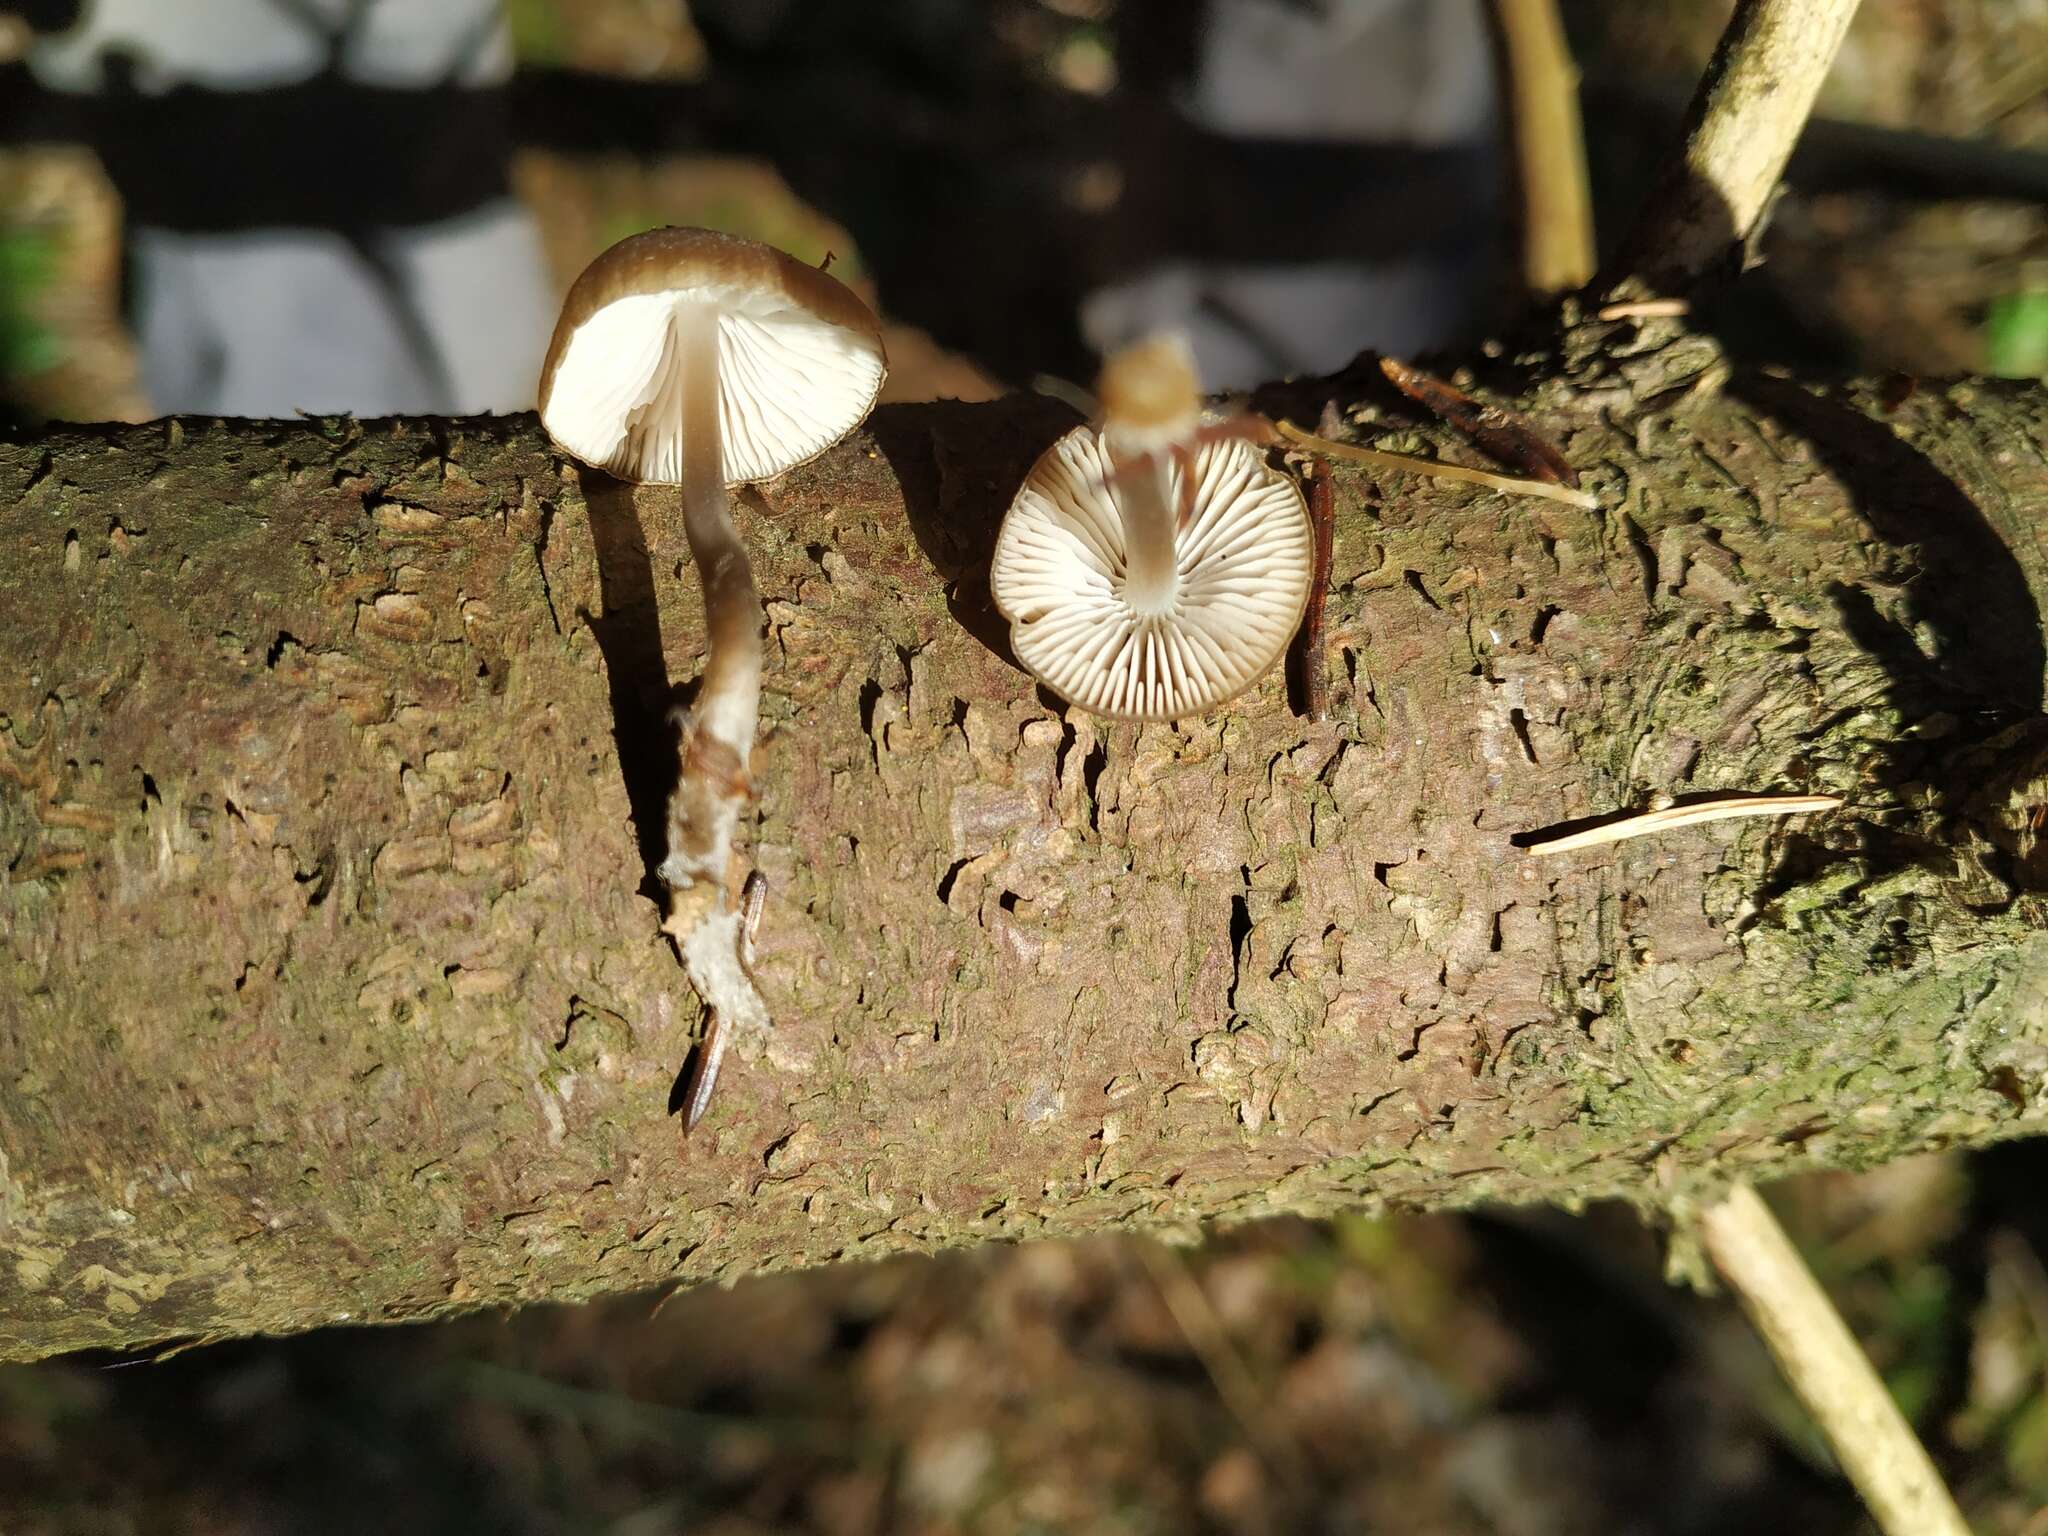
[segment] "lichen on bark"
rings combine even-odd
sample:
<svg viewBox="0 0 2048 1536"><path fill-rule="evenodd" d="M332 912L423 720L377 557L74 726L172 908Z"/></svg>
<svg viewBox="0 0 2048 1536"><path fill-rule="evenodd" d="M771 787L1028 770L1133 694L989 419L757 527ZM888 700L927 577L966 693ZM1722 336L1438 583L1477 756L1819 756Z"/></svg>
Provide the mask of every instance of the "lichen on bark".
<svg viewBox="0 0 2048 1536"><path fill-rule="evenodd" d="M2048 1117L2040 596L2048 587L2048 399L2029 387L1925 386L1901 403L1855 387L1649 389L1622 365L1603 381L1537 381L1514 401L1565 447L1603 511L1339 472L1339 536L1326 634L1332 718L1297 721L1277 675L1214 717L1174 727L1103 725L1059 706L1010 663L981 578L999 512L1031 458L1068 423L1044 402L898 408L740 513L767 606L769 660L753 854L771 883L756 969L777 1026L740 1046L709 1119L686 1148L665 1111L698 1011L657 923L648 877L667 704L701 654L700 611L663 534L642 532L630 492L565 468L529 421L160 423L0 442L0 1081L0 1357L436 1314L971 1242L1342 1208L1618 1198L1678 1209L1723 1181L2040 1131ZM1517 835L1673 792L1826 789L1848 801L1829 817L1715 825L1548 862L1524 856Z"/></svg>

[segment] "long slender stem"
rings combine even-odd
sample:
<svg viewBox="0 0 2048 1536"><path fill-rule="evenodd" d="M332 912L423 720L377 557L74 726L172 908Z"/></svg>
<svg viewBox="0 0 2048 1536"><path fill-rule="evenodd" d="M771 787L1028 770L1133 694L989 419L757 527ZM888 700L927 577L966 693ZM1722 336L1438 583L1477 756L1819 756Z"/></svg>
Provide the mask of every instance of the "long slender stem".
<svg viewBox="0 0 2048 1536"><path fill-rule="evenodd" d="M1310 589L1301 626L1290 648L1289 661L1298 715L1315 723L1328 719L1328 664L1324 649L1324 618L1333 558L1334 519L1331 474L1327 460L1319 456L1313 462L1306 498L1313 540L1313 563Z"/></svg>
<svg viewBox="0 0 2048 1536"><path fill-rule="evenodd" d="M748 793L747 766L758 718L762 613L747 558L730 517L720 433L718 314L710 305L679 305L672 323L679 361L681 490L685 532L702 585L706 613L707 655L691 720L682 742L682 769L670 807L668 852L660 873L673 892L704 882L722 890L727 874L733 829Z"/></svg>
<svg viewBox="0 0 2048 1536"><path fill-rule="evenodd" d="M682 304L672 319L680 395L680 488L686 537L704 589L707 654L698 694L680 742L680 772L668 812L668 850L659 874L671 893L665 928L681 948L684 964L711 1017L686 1094L685 1133L694 1127L708 1105L728 1043L736 1030L765 1028L768 1014L743 961L744 919L725 900L735 829L751 793L747 766L756 730L762 665L762 610L747 558L731 519L720 430L719 315L711 305Z"/></svg>
<svg viewBox="0 0 2048 1536"><path fill-rule="evenodd" d="M1870 1363L1763 1200L1749 1184L1737 1184L1721 1202L1702 1213L1701 1226L1708 1254L1731 1286L1792 1385L1824 1433L1842 1466L1886 1536L1969 1536L1969 1529L1924 1449Z"/></svg>
<svg viewBox="0 0 2048 1536"><path fill-rule="evenodd" d="M685 530L704 588L708 653L695 709L702 726L738 754L743 764L750 751L757 723L762 659L762 610L745 551L731 519L724 470L720 414L718 310L709 304L680 305L674 323L682 361L682 492Z"/></svg>

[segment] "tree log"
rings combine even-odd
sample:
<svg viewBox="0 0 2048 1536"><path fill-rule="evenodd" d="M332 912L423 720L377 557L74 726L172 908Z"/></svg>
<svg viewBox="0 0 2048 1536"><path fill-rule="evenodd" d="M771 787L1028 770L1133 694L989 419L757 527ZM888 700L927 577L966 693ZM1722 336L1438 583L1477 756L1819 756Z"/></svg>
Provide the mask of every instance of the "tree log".
<svg viewBox="0 0 2048 1536"><path fill-rule="evenodd" d="M564 467L530 421L162 423L0 441L0 1358L434 1315L964 1243L1356 1207L1623 1199L1680 1215L1726 1184L2048 1128L2048 757L2040 605L2048 587L2048 393L2003 385L1809 391L1765 378L1671 390L1671 348L1597 383L1536 382L1514 401L1565 449L1604 511L1340 469L1327 723L1293 718L1277 674L1216 716L1174 727L1106 725L1059 706L1014 666L981 580L996 524L1026 465L1068 422L1045 401L884 409L867 432L739 510L768 606L769 664L750 853L770 882L757 969L776 1027L738 1045L705 1125L685 1143L666 1112L699 1013L648 898L671 746L667 668L694 671L703 621L660 501ZM1690 792L1837 792L1836 813L1713 824L1545 860L1522 852L1523 835Z"/></svg>

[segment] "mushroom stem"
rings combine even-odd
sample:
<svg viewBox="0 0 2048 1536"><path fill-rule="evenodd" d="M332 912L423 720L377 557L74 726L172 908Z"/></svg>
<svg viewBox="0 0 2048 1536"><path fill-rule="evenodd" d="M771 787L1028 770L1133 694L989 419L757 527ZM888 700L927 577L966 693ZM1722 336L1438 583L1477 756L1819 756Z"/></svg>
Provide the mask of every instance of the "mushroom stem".
<svg viewBox="0 0 2048 1536"><path fill-rule="evenodd" d="M685 534L702 582L706 614L707 656L691 718L680 743L681 772L669 804L668 849L659 874L672 893L703 882L723 892L735 824L748 794L747 765L757 725L761 670L762 611L745 552L730 517L720 425L719 315L715 305L687 302L677 304L672 321L677 361L672 381L680 395L680 486Z"/></svg>
<svg viewBox="0 0 2048 1536"><path fill-rule="evenodd" d="M1178 592L1177 524L1170 484L1172 456L1167 450L1125 459L1112 448L1109 454L1119 482L1118 502L1124 534L1125 558L1124 600L1138 614L1158 614L1170 611Z"/></svg>
<svg viewBox="0 0 2048 1536"><path fill-rule="evenodd" d="M671 896L664 928L677 943L692 982L710 1013L710 1023L686 1097L685 1135L707 1108L727 1042L735 1030L765 1028L768 1014L742 963L743 919L724 899L734 833L750 792L747 768L757 724L762 660L762 611L747 558L730 516L720 424L719 311L709 303L678 302L671 322L677 363L667 385L680 391L680 487L685 533L703 584L708 652L696 699L679 740L680 772L668 807L668 849L659 873Z"/></svg>

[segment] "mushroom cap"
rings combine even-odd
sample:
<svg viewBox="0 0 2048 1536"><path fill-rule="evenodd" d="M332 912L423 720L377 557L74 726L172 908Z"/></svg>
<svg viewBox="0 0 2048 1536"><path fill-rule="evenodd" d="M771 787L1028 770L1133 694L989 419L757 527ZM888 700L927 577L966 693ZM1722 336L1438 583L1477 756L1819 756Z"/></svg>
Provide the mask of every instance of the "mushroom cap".
<svg viewBox="0 0 2048 1536"><path fill-rule="evenodd" d="M596 258L571 285L548 349L539 385L539 413L550 438L572 456L627 480L673 484L681 478L680 421L672 405L680 363L672 319L680 305L705 302L719 307L721 431L725 482L735 485L767 479L816 457L850 431L871 410L887 370L878 323L863 301L838 280L762 243L704 229L660 228L624 239Z"/></svg>
<svg viewBox="0 0 2048 1536"><path fill-rule="evenodd" d="M1193 455L1193 512L1176 541L1177 591L1170 612L1139 614L1124 600L1125 541L1110 460L1098 431L1080 426L1053 443L1032 467L999 532L991 568L991 593L1010 626L1013 649L1026 668L1064 698L1090 713L1116 719L1169 720L1208 711L1244 690L1282 655L1301 622L1312 578L1313 550L1306 505L1295 480L1272 469L1256 447L1230 437L1204 445ZM1183 470L1176 455L1170 495L1177 502Z"/></svg>

